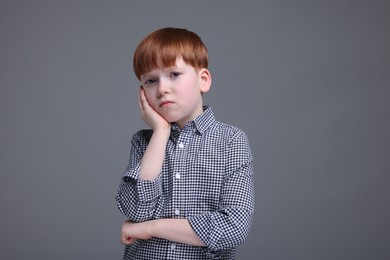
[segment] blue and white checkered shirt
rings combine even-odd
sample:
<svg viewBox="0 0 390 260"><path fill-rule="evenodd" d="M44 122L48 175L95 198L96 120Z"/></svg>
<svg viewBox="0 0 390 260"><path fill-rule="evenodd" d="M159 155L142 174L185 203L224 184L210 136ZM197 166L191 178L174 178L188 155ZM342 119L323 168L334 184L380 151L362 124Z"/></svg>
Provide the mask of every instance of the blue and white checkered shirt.
<svg viewBox="0 0 390 260"><path fill-rule="evenodd" d="M117 204L121 212L134 222L140 222L152 219L167 218L187 218L193 229L207 247L200 247L178 243L158 238L154 238L147 240L138 240L125 248L124 259L221 259L235 259L237 246L245 241L249 232L254 211L254 188L252 155L246 134L238 128L225 124L216 121L210 106L205 111L193 121L188 122L181 130L173 123L171 134L166 148L166 152L161 174L153 181L142 180L138 178L141 160L152 134L152 130L142 130L136 133L132 138L129 164L122 178L117 195Z"/></svg>

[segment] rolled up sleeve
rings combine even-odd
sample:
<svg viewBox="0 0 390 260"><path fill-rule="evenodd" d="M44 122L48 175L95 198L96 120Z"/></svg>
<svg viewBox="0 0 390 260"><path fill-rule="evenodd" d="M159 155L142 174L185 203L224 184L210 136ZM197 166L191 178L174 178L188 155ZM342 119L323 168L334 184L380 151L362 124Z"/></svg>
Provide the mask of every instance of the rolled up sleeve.
<svg viewBox="0 0 390 260"><path fill-rule="evenodd" d="M254 212L254 191L252 178L249 172L243 173L240 176L232 178L226 183L224 188L226 196L225 201L221 203L224 204L219 210L212 212L207 212L203 214L191 216L188 219L192 227L199 237L207 246L211 251L215 251L233 248L243 243L248 236L251 225ZM250 164L247 168L252 168Z"/></svg>
<svg viewBox="0 0 390 260"><path fill-rule="evenodd" d="M253 217L255 204L255 199L252 157L247 139L244 133L235 138L231 145L228 155L228 159L226 165L226 177L223 186L220 198L220 205L218 210L188 217L190 224L199 237L207 246L211 252L233 248L243 243L248 236Z"/></svg>
<svg viewBox="0 0 390 260"><path fill-rule="evenodd" d="M146 143L144 146L140 141L139 132L137 134L133 136L129 164L122 177L116 197L117 206L122 213L131 220L135 222L139 222L155 218L156 216L158 207L162 192L162 183L161 174L154 180L139 180L140 164L142 157L142 150L146 148Z"/></svg>

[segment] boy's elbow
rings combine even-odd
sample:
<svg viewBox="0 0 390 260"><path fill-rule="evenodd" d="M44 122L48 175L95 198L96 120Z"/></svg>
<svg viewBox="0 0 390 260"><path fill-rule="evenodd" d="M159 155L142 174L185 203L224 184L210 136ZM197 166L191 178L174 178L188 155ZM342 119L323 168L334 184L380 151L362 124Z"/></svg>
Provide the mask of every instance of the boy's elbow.
<svg viewBox="0 0 390 260"><path fill-rule="evenodd" d="M214 233L211 238L208 242L207 246L212 250L220 250L236 248L237 247L245 242L249 236L251 226L253 217L253 212L241 212L241 214L230 216L229 220L226 220L225 224L219 228L213 229Z"/></svg>
<svg viewBox="0 0 390 260"><path fill-rule="evenodd" d="M148 220L148 216L146 216L139 210L134 209L137 207L130 207L120 201L117 201L117 206L119 210L122 214L126 216L127 219L133 222L142 222L146 220Z"/></svg>
<svg viewBox="0 0 390 260"><path fill-rule="evenodd" d="M148 203L143 203L139 201L135 200L131 201L120 196L116 197L117 206L120 212L125 215L128 220L135 222L143 222L152 219L156 218L159 211L158 203L154 202Z"/></svg>
<svg viewBox="0 0 390 260"><path fill-rule="evenodd" d="M235 221L235 228L236 234L232 234L233 237L235 237L232 242L234 243L234 247L236 247L242 244L246 241L249 236L250 231L253 217L253 212L246 212L245 216L243 219Z"/></svg>

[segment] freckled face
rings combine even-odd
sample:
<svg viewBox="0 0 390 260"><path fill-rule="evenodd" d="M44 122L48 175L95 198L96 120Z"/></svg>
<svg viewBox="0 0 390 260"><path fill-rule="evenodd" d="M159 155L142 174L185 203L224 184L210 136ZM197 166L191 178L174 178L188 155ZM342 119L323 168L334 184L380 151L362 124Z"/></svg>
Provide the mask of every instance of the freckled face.
<svg viewBox="0 0 390 260"><path fill-rule="evenodd" d="M169 122L174 122L178 124L181 129L187 122L192 120L203 112L202 92L206 92L209 90L211 82L211 77L207 69L196 70L191 66L186 64L182 58L176 58L176 66L167 68L157 68L141 76L141 83L145 92L146 98L151 107L165 119Z"/></svg>

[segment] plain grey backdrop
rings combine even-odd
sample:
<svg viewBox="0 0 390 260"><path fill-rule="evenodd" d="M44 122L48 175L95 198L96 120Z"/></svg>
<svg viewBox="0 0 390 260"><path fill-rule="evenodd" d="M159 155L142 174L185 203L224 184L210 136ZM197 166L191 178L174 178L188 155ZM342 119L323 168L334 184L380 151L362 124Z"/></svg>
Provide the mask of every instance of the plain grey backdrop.
<svg viewBox="0 0 390 260"><path fill-rule="evenodd" d="M210 92L205 97L205 103L212 105L218 120L238 126L248 133L255 159L256 205L255 220L248 241L239 248L239 259L262 259L269 260L292 259L390 259L390 188L390 1L290 1L286 0L244 1L1 1L0 5L0 232L0 259L121 259L123 248L120 242L120 227L124 218L117 210L114 197L122 174L128 162L130 135L139 129L146 127L140 119L137 102L138 84L131 67L133 51L141 39L153 30L166 26L183 27L198 33L208 47L213 84Z"/></svg>

